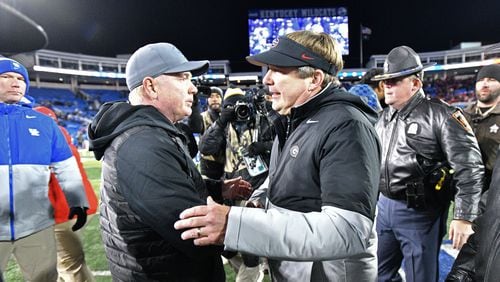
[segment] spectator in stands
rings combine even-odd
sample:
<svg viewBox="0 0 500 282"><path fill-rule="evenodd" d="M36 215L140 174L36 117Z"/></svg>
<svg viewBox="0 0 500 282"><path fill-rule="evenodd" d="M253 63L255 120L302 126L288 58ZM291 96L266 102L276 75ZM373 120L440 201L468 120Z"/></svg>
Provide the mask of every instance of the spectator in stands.
<svg viewBox="0 0 500 282"><path fill-rule="evenodd" d="M387 107L387 104L385 103L384 94L384 89L382 83L379 81L373 81L371 80L374 76L379 75L383 73L383 69L381 68L371 68L363 75L359 82L361 84L366 84L370 86L377 95L380 105L383 109Z"/></svg>
<svg viewBox="0 0 500 282"><path fill-rule="evenodd" d="M122 102L105 103L89 126L90 149L98 160L103 159L100 214L101 230L106 254L113 279L123 281L224 281L225 277L220 256L222 249L214 247L195 247L192 242L180 240L180 233L172 227L182 210L205 203L208 195L218 198L248 195L251 190L250 183L238 179L228 180L224 185L219 181L205 183L185 148L184 137L173 124L190 114L193 95L198 91L191 81L192 75L200 75L207 71L209 65L208 61L189 61L174 45L167 43L156 43L140 47L130 58L126 67L126 82L130 91L129 98L130 103Z"/></svg>
<svg viewBox="0 0 500 282"><path fill-rule="evenodd" d="M458 79L453 76L445 76L444 78L440 78L435 75L434 76L430 76L425 79L425 85L423 89L427 95L435 98L439 98L451 104L459 102L467 102L473 98L474 94L474 85L475 81L474 78Z"/></svg>
<svg viewBox="0 0 500 282"><path fill-rule="evenodd" d="M423 69L429 66L423 66L418 55L408 46L400 46L391 50L385 61L383 74L375 76L372 80L384 82L385 100L389 107L384 110L376 126L382 145L382 153L380 189L376 227L379 241L378 247L379 281L401 281L398 272L403 259L403 268L408 282L431 281L438 281L438 257L442 238L444 234L450 199L454 196L455 204L453 219L450 225L449 236L453 241L453 248L460 249L472 232L471 223L478 214L478 204L483 184L484 170L478 145L471 128L459 109L452 107L437 99L427 99L422 89ZM456 183L456 195L451 185L452 181ZM449 180L452 173L453 181Z"/></svg>
<svg viewBox="0 0 500 282"><path fill-rule="evenodd" d="M59 281L89 282L95 280L85 261L85 255L83 250L83 246L78 233L71 230L71 226L74 224L74 220L69 220L68 204L58 180L55 174L51 172L49 186L49 198L54 208L55 228L54 226L57 254L57 268L59 275ZM63 127L59 126L71 151L77 162L79 170L89 205L89 209L86 210L88 220L96 213L98 200L84 168L77 148L73 145L71 137L67 130ZM38 106L33 109L50 117L57 123L58 119L54 111L44 106Z"/></svg>
<svg viewBox="0 0 500 282"><path fill-rule="evenodd" d="M494 64L483 67L478 73L475 86L477 102L471 105L464 110L477 138L482 155L485 168L485 177L486 175L485 187L489 187L493 168L497 155L497 150L500 143L500 65Z"/></svg>
<svg viewBox="0 0 500 282"><path fill-rule="evenodd" d="M378 140L373 125L378 115L358 97L346 92L336 77L343 65L340 46L329 34L298 31L279 38L270 50L247 58L250 63L270 67L263 80L272 95L272 108L280 113L273 123L278 134L272 150L269 181L256 191L251 198L253 205L267 209L222 206L211 203L184 211L174 227L185 230L181 237L186 240L193 239L196 245L225 244L226 249L268 257L270 272L274 281L372 281L376 280L375 233L373 222L375 215L380 159Z"/></svg>
<svg viewBox="0 0 500 282"><path fill-rule="evenodd" d="M29 80L27 70L19 62L5 58L0 58L0 143L2 147L0 155L0 211L0 272L4 272L9 259L13 253L26 281L57 281L56 260L56 249L54 237L54 216L48 196L49 179L51 170L57 176L69 206L69 217L77 216L77 220L72 228L74 232L86 223L86 210L88 206L77 164L60 130L52 119L20 103L29 88Z"/></svg>
<svg viewBox="0 0 500 282"><path fill-rule="evenodd" d="M210 95L207 99L208 106L207 110L201 113L202 119L202 129L200 133L203 134L219 117L222 108L223 92L219 87L210 87L211 92ZM200 168L202 175L212 179L219 179L223 177L224 171L225 154L224 150L222 150L214 155L206 155L202 154L200 162Z"/></svg>

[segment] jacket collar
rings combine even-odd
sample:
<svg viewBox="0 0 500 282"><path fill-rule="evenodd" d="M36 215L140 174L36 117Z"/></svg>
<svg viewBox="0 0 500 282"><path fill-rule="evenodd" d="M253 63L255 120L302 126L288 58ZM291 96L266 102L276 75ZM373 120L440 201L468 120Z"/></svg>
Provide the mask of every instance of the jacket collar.
<svg viewBox="0 0 500 282"><path fill-rule="evenodd" d="M491 114L500 115L500 102L496 104L495 108L489 112L487 114L483 115L479 112L479 108L476 101L476 103L473 104L467 107L465 110L468 113L472 116L475 117L482 119L483 119L491 115Z"/></svg>
<svg viewBox="0 0 500 282"><path fill-rule="evenodd" d="M314 110L318 108L324 101L329 99L331 95L331 90L340 89L340 86L337 86L330 83L323 89L317 94L302 104L291 109L290 117L292 121L298 119L302 120L306 118L311 112L315 112Z"/></svg>

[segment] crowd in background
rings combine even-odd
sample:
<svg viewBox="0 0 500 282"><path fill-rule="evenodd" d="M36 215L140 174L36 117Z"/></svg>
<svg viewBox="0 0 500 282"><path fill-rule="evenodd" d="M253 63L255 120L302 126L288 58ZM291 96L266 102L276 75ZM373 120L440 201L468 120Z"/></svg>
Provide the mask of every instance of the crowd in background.
<svg viewBox="0 0 500 282"><path fill-rule="evenodd" d="M57 105L66 105L67 101L50 100L42 98L37 104L49 107L55 111L60 121L61 125L68 127L74 143L78 148L84 149L88 148L87 127L99 107L103 102L97 97L90 96L86 98L87 102L83 106L67 108L68 107L60 107ZM470 75L465 78L457 79L450 75L444 78L430 75L424 77L424 92L431 97L436 97L448 103L463 108L476 100L474 92L474 87L475 79L474 75ZM224 91L228 88L239 88L250 95L254 91L260 87L257 85L231 85L229 86L218 86ZM208 108L207 97L200 96L200 110L205 112ZM357 81L342 82L344 87L348 90L355 85Z"/></svg>
<svg viewBox="0 0 500 282"><path fill-rule="evenodd" d="M338 43L326 33L299 31L282 36L270 50L246 58L250 64L270 67L263 78L263 92L234 87L210 88L206 109L201 114L193 78L208 71L209 61L188 61L174 45L167 43L148 44L137 50L126 64L126 82L129 89L128 101L113 101L102 104L88 126L89 148L102 163L100 219L102 240L113 279L123 281L175 280L184 281L224 281L223 257L237 271L237 281L261 281L266 270L275 281L400 281L402 267L407 281L437 281L439 248L446 230L454 248L462 250L449 276L449 281L467 281L475 276L494 282L499 273L481 260L485 255L494 258L497 250L486 249L483 243L498 235L497 230L483 223L496 219L496 209L486 209L479 203L482 198L490 208L497 194L498 172L498 105L500 65L484 66L471 81L476 102L470 97L466 79L423 79L423 72L433 64L422 64L418 55L408 46L396 46L387 56L383 69L370 70L359 82L344 88L336 76L344 65ZM49 212L57 205L47 200L44 191L53 185L45 182L51 172L66 200L63 220L78 218L60 230L70 234L84 226L87 217L96 211L96 196L84 194L85 176L76 153L65 144L64 129L57 129L55 113L47 109L38 109L54 121L35 111L33 100L24 95L30 87L26 69L13 59L0 59L0 93L5 155L0 155L9 169L0 171L11 190L0 199L31 202L30 209L21 209L11 203L0 219L11 222L3 225L0 249L2 272L11 254L15 255L26 279L32 275L34 281L52 280L63 273L73 276L83 268L63 267L55 242L65 240L52 232L57 218ZM60 113L68 121L89 122L78 117L84 110ZM191 160L199 150L207 164L217 162L216 166L198 166ZM33 245L42 252L23 252L15 246ZM446 226L450 201L454 201L451 223ZM50 213L29 213L37 204ZM41 269L30 264L35 259L44 265ZM37 183L39 189L33 191L27 180ZM467 108L462 111L442 100ZM193 141L195 132L201 134L200 142ZM46 250L51 260L42 261ZM23 190L31 191L19 197Z"/></svg>

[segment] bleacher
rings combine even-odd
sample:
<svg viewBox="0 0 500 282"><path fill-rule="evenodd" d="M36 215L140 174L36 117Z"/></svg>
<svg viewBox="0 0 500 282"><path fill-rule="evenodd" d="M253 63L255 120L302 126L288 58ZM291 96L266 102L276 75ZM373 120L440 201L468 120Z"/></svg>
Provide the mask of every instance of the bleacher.
<svg viewBox="0 0 500 282"><path fill-rule="evenodd" d="M127 99L127 94L122 92L122 91L111 90L101 89L84 89L86 90L81 90L82 94L92 99L97 100L103 103L111 101L126 101Z"/></svg>
<svg viewBox="0 0 500 282"><path fill-rule="evenodd" d="M46 88L30 87L28 94L29 95L34 98L35 106L42 105L51 108L56 114L58 116L59 124L65 127L72 137L76 145L82 145L77 143L79 134L86 133L86 129L92 118L96 113L97 108L93 106L95 101L86 99L80 95L77 95L68 89Z"/></svg>
<svg viewBox="0 0 500 282"><path fill-rule="evenodd" d="M125 83L125 66L128 59L126 56L113 58L69 53L41 49L30 54L18 55L17 59L28 67L32 81L29 94L35 98L35 103L51 107L58 115L62 124L67 127L75 140L77 135L81 136L83 131L86 139L86 128L102 103L113 101L123 101L127 99L128 90ZM428 95L442 99L453 105L464 107L475 99L474 89L475 75L480 66L492 63L500 63L500 49L493 49L491 45L474 48L420 53L423 62L437 62L438 64L426 72L424 82L424 90ZM211 61L209 74L196 78L201 86L218 86L224 89L229 86L253 89L261 81L265 71L249 73L231 73L229 61L222 61ZM355 84L367 69L344 69L339 74L339 78L343 85L347 88ZM386 55L373 55L366 67L382 67ZM205 99L201 98L200 105L204 106ZM68 89L78 89L73 92ZM89 72L90 65L93 71Z"/></svg>
<svg viewBox="0 0 500 282"><path fill-rule="evenodd" d="M66 89L46 88L35 88L31 87L29 90L29 95L36 99L36 103L42 104L46 103L50 103L54 106L60 107L64 110L69 111L73 110L82 105L86 102L77 98L75 94L71 91Z"/></svg>

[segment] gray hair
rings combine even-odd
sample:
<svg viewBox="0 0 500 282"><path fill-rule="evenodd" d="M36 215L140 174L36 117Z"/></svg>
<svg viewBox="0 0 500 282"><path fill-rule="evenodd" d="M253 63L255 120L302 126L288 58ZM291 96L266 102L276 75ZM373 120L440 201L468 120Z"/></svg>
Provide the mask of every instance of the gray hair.
<svg viewBox="0 0 500 282"><path fill-rule="evenodd" d="M316 69L310 66L303 66L298 68L298 74L299 78L304 79L313 76L314 72ZM340 85L340 83L337 77L327 73L323 71L324 75L324 79L321 86L323 88L327 86L330 82L335 85Z"/></svg>
<svg viewBox="0 0 500 282"><path fill-rule="evenodd" d="M141 105L143 100L142 85L135 88L131 91L130 92L128 96L128 99L131 105Z"/></svg>

